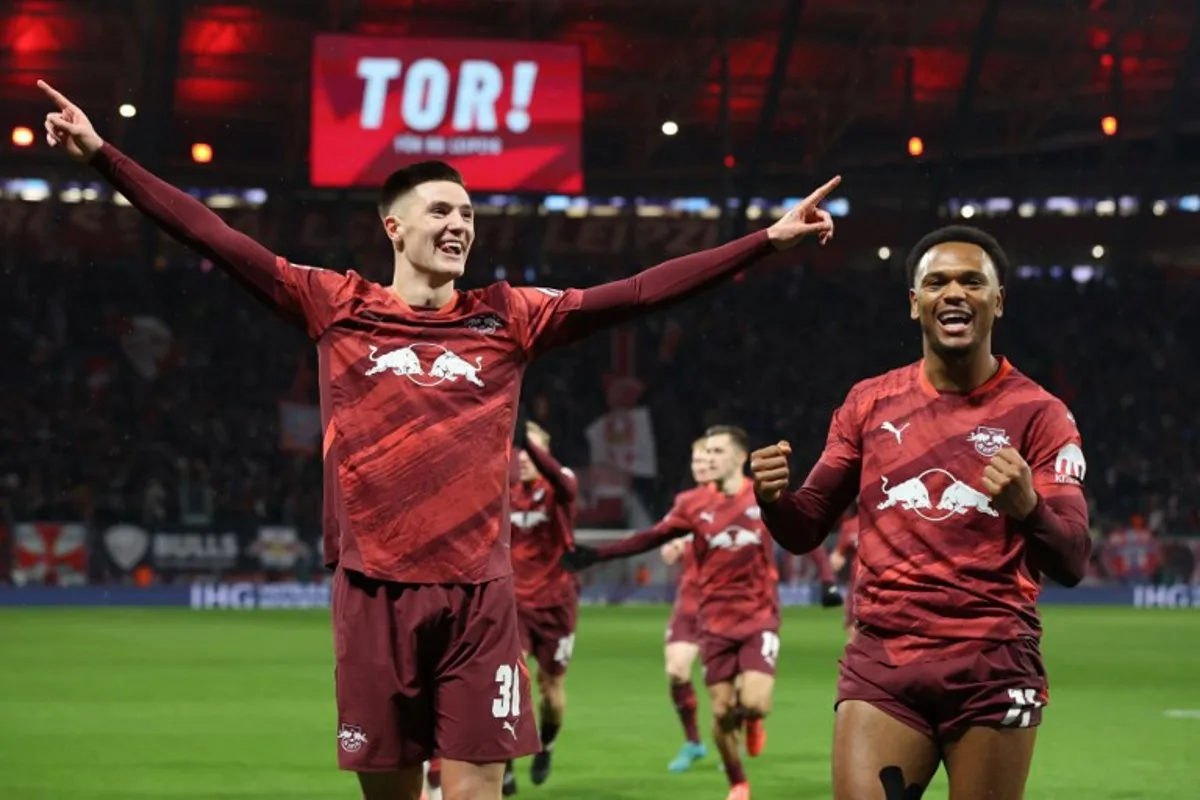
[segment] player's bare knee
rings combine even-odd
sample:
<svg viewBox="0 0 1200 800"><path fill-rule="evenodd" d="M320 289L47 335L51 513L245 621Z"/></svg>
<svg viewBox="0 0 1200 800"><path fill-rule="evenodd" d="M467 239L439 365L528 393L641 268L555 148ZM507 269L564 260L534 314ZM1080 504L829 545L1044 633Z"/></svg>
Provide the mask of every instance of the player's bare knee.
<svg viewBox="0 0 1200 800"><path fill-rule="evenodd" d="M500 796L504 770L504 762L481 764L444 760L442 775L442 800L493 800ZM413 799L419 798L419 792Z"/></svg>
<svg viewBox="0 0 1200 800"><path fill-rule="evenodd" d="M761 719L766 717L771 713L772 701L770 694L758 694L744 695L741 701L741 705L743 713L746 717L753 719Z"/></svg>

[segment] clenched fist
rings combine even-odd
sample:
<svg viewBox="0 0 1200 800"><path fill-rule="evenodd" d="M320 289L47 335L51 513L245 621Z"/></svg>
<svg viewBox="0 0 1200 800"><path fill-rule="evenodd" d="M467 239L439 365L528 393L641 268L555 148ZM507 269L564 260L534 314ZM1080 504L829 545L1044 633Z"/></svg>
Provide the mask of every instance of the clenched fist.
<svg viewBox="0 0 1200 800"><path fill-rule="evenodd" d="M756 495L761 502L771 503L776 501L789 484L790 476L788 461L791 451L790 443L782 440L776 444L754 451L751 455L750 465Z"/></svg>
<svg viewBox="0 0 1200 800"><path fill-rule="evenodd" d="M1038 496L1034 488L1031 469L1020 454L1014 448L1004 448L995 455L984 471L982 482L983 487L992 498L994 507L1002 513L1017 520L1023 520L1033 512L1038 502Z"/></svg>

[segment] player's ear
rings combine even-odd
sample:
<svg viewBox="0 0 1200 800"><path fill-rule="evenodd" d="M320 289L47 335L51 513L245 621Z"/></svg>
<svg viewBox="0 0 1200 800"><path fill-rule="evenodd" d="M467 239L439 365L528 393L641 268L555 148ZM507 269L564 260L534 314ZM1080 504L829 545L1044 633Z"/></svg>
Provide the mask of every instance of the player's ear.
<svg viewBox="0 0 1200 800"><path fill-rule="evenodd" d="M1000 286L997 293L994 315L997 318L1001 318L1003 315L1006 296L1005 286Z"/></svg>
<svg viewBox="0 0 1200 800"><path fill-rule="evenodd" d="M393 214L388 214L382 221L385 232L388 237L393 243L403 240L404 228L403 224L399 218Z"/></svg>
<svg viewBox="0 0 1200 800"><path fill-rule="evenodd" d="M910 288L908 294L909 294L910 310L910 318L915 321L920 319L920 313L917 293L914 289Z"/></svg>

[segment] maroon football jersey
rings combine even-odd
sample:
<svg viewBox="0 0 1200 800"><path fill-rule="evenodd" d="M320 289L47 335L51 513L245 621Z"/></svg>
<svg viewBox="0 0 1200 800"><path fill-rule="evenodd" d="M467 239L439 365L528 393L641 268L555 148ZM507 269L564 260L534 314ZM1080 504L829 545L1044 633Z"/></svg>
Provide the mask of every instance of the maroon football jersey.
<svg viewBox="0 0 1200 800"><path fill-rule="evenodd" d="M520 605L529 608L553 607L568 604L576 599L579 589L578 577L561 567L562 558L573 545L574 492L556 492L554 484L540 476L531 482L516 481L511 488L511 547L516 595ZM575 479L570 470L560 467L559 481L574 485Z"/></svg>
<svg viewBox="0 0 1200 800"><path fill-rule="evenodd" d="M514 412L525 366L543 338L578 305L579 292L510 287L506 282L456 294L444 308L428 312L412 309L390 290L356 275L290 265L281 259L279 268L308 321L310 336L317 341L325 446L325 560L379 579L419 583L480 583L510 574L508 465Z"/></svg>
<svg viewBox="0 0 1200 800"><path fill-rule="evenodd" d="M690 538L685 546L680 560L681 568L676 592L675 605L681 614L694 615L699 612L700 596L699 569L695 555L694 547Z"/></svg>
<svg viewBox="0 0 1200 800"><path fill-rule="evenodd" d="M929 382L921 362L857 384L834 415L821 463L848 476L859 475L860 512L855 605L858 623L884 634L889 657L896 663L955 654L955 644L1041 635L1036 603L1040 588L1040 572L1030 560L1025 538L1004 515L996 510L981 485L983 470L1001 448L1014 447L1032 468L1036 490L1044 498L1064 493L1080 493L1086 468L1076 423L1064 404L1002 359L996 376L970 394L939 392Z"/></svg>
<svg viewBox="0 0 1200 800"><path fill-rule="evenodd" d="M751 481L747 480L735 495L727 495L709 488L699 488L682 494L662 522L673 529L692 531L692 547L698 567L701 626L704 631L731 638L739 638L779 627L779 607L776 571L774 567L774 543L763 523Z"/></svg>

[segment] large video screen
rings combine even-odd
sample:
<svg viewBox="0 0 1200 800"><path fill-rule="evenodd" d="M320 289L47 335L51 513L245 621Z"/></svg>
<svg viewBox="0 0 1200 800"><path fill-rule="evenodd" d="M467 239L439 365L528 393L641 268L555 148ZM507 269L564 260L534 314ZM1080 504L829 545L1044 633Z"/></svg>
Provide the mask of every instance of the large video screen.
<svg viewBox="0 0 1200 800"><path fill-rule="evenodd" d="M494 40L381 38L346 35L318 35L314 45L312 81L310 180L315 187L376 187L396 168L422 160L444 160L460 170L472 191L574 193L583 191L581 130L583 114L581 48L571 44Z"/></svg>

